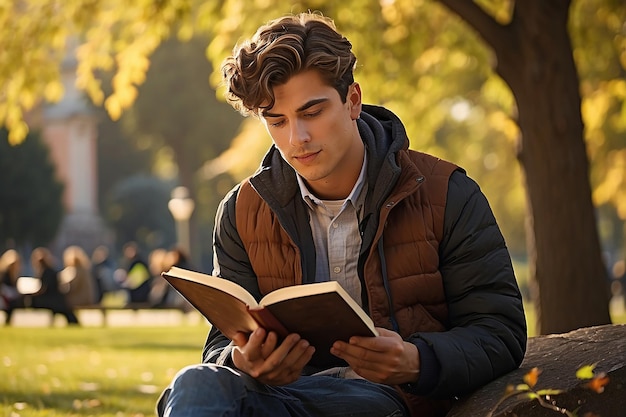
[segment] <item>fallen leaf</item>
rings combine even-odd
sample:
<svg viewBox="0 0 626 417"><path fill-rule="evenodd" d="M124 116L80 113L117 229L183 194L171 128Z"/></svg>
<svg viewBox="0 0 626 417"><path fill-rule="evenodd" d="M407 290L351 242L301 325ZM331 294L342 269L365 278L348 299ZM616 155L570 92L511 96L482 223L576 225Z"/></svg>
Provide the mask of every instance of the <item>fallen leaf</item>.
<svg viewBox="0 0 626 417"><path fill-rule="evenodd" d="M529 372L524 375L523 379L526 384L531 387L531 388L535 386L542 371L538 368L534 366Z"/></svg>
<svg viewBox="0 0 626 417"><path fill-rule="evenodd" d="M605 386L609 383L610 379L605 373L601 373L596 376L583 386L599 394L604 392Z"/></svg>
<svg viewBox="0 0 626 417"><path fill-rule="evenodd" d="M587 365L583 366L576 371L576 377L579 379L584 379L582 380L591 379L594 377L594 370L597 364L593 364L591 365Z"/></svg>

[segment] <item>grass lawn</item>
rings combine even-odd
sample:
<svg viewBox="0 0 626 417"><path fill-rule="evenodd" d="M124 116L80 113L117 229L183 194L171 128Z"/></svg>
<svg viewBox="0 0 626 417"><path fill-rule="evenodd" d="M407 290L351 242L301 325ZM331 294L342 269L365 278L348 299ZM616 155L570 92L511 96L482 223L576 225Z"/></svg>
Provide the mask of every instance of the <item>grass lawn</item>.
<svg viewBox="0 0 626 417"><path fill-rule="evenodd" d="M72 417L83 416L106 417L153 417L156 399L178 370L187 365L199 362L208 327L202 322L195 324L172 325L159 327L150 326L116 327L0 327L0 417ZM526 310L529 322L529 335L534 336L534 311L528 304ZM626 323L626 314L613 317L615 323Z"/></svg>
<svg viewBox="0 0 626 417"><path fill-rule="evenodd" d="M206 324L159 327L80 327L0 327L0 415L10 417L60 417L87 416L110 417L142 417L155 415L154 409L157 398L162 390L180 368L200 361L201 351L208 329Z"/></svg>

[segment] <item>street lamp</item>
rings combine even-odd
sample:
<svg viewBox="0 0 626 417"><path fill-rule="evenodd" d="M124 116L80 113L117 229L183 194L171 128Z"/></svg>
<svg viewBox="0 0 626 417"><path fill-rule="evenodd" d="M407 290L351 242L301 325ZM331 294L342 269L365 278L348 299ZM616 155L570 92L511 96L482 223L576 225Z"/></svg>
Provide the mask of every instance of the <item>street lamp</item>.
<svg viewBox="0 0 626 417"><path fill-rule="evenodd" d="M187 188L183 186L179 186L174 188L171 194L171 198L168 203L168 207L175 221L176 225L177 239L178 243L188 256L190 255L190 243L189 220L194 209L195 205L193 200L189 196L189 192Z"/></svg>

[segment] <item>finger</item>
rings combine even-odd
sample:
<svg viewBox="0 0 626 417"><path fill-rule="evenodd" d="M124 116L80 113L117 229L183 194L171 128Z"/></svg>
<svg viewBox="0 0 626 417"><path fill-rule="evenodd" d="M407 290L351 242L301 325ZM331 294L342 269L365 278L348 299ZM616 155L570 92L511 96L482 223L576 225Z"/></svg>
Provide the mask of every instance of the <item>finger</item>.
<svg viewBox="0 0 626 417"><path fill-rule="evenodd" d="M384 337L392 337L399 336L399 334L394 331L385 328L377 327L376 328L377 332L378 331L379 336Z"/></svg>
<svg viewBox="0 0 626 417"><path fill-rule="evenodd" d="M310 348L314 349L307 340L301 339L290 349L287 355L283 358L281 363L285 367L299 367L298 364L304 361L308 355ZM303 366L307 363L304 362Z"/></svg>
<svg viewBox="0 0 626 417"><path fill-rule="evenodd" d="M249 370L256 361L263 359L261 350L265 337L266 333L264 329L258 328L248 337L239 333L234 336L233 340L237 346L238 358L245 360L245 364L239 361L235 362L238 368L244 370Z"/></svg>
<svg viewBox="0 0 626 417"><path fill-rule="evenodd" d="M274 332L269 332L261 348L261 355L263 359L267 359L276 348L278 341L278 335Z"/></svg>
<svg viewBox="0 0 626 417"><path fill-rule="evenodd" d="M248 342L248 335L242 332L238 332L233 336L232 340L235 344L236 346L241 347L245 346Z"/></svg>
<svg viewBox="0 0 626 417"><path fill-rule="evenodd" d="M374 352L356 345L352 345L344 343L334 343L331 349L331 353L336 356L348 362L351 366L359 362L378 362L380 358L372 355Z"/></svg>
<svg viewBox="0 0 626 417"><path fill-rule="evenodd" d="M295 334L291 334L282 342L280 346L273 351L265 360L263 364L257 369L259 373L271 376L276 376L284 373L286 369L290 369L302 353L308 348L309 344L307 341L301 339L299 335Z"/></svg>
<svg viewBox="0 0 626 417"><path fill-rule="evenodd" d="M259 378L262 382L274 385L283 385L296 381L301 374L304 367L309 361L313 355L315 348L309 344L306 340L300 340L281 361L279 365L274 367Z"/></svg>
<svg viewBox="0 0 626 417"><path fill-rule="evenodd" d="M385 352L395 346L402 344L403 341L400 335L395 332L383 328L379 328L379 337L361 337L355 336L350 338L349 345L355 345L372 351L381 352Z"/></svg>
<svg viewBox="0 0 626 417"><path fill-rule="evenodd" d="M267 356L265 362L266 367L266 371L269 372L273 368L280 366L293 348L297 343L301 341L300 335L295 334L290 334L284 339L282 343Z"/></svg>
<svg viewBox="0 0 626 417"><path fill-rule="evenodd" d="M386 351L375 351L356 345L338 342L336 342L331 349L332 354L344 360L349 364L351 368L358 372L362 376L366 376L362 373L369 371L377 373L385 370L389 366L387 362L393 357Z"/></svg>
<svg viewBox="0 0 626 417"><path fill-rule="evenodd" d="M293 367L300 373L302 369L306 366L313 356L315 352L315 347L307 343L305 348L303 344L304 349L299 356L296 357L293 363Z"/></svg>
<svg viewBox="0 0 626 417"><path fill-rule="evenodd" d="M277 335L271 332L263 339L263 343L259 344L260 340L260 336L267 333L262 329L258 329L250 336L248 344L242 350L246 360L245 367L245 372L255 378L275 378L281 374L282 362L296 343L300 340L300 336L296 334L292 334L287 337L280 346L276 348L277 340Z"/></svg>
<svg viewBox="0 0 626 417"><path fill-rule="evenodd" d="M250 353L250 359L255 360L263 357L261 352L262 348L267 336L267 332L262 328L258 328L249 336L248 341L245 346L245 351Z"/></svg>

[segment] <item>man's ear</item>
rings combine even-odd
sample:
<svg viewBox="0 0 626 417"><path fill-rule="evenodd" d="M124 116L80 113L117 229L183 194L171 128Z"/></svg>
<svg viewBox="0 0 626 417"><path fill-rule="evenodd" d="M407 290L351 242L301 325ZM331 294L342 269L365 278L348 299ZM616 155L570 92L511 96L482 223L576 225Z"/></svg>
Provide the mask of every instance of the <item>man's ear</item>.
<svg viewBox="0 0 626 417"><path fill-rule="evenodd" d="M348 88L347 102L350 107L350 114L353 121L359 118L362 109L361 92L360 86L356 81Z"/></svg>

